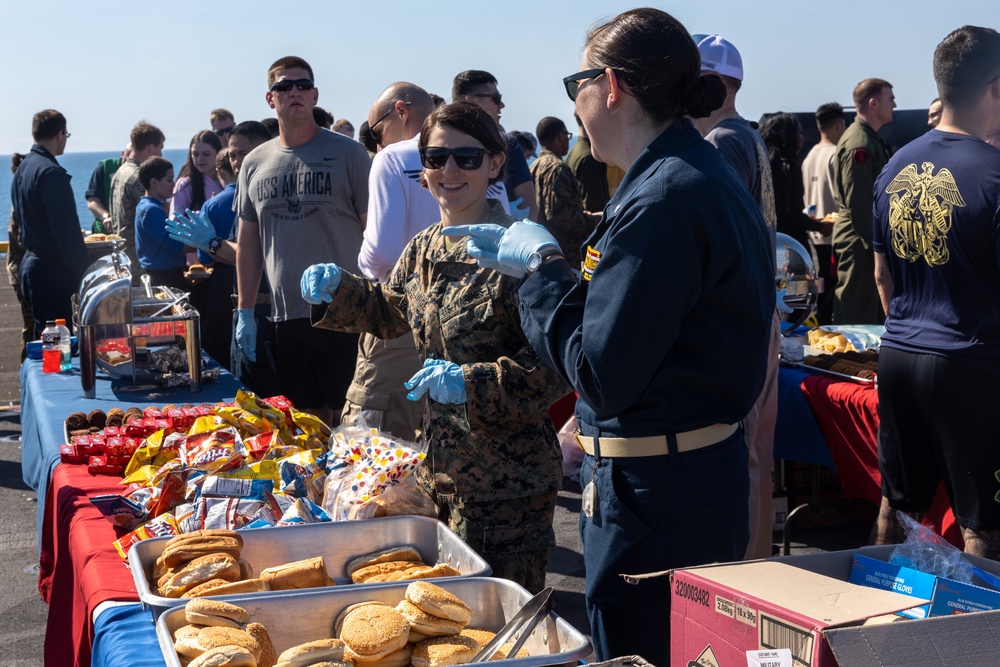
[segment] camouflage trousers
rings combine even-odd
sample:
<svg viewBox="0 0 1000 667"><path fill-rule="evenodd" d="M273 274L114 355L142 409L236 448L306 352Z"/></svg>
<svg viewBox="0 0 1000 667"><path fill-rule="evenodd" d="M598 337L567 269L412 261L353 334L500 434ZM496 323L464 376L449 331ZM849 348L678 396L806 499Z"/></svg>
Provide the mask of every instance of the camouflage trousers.
<svg viewBox="0 0 1000 667"><path fill-rule="evenodd" d="M493 576L514 581L535 594L544 588L549 549L555 546L553 523L557 492L552 492L527 497L484 502L442 501L437 497L438 518L487 561L493 571Z"/></svg>

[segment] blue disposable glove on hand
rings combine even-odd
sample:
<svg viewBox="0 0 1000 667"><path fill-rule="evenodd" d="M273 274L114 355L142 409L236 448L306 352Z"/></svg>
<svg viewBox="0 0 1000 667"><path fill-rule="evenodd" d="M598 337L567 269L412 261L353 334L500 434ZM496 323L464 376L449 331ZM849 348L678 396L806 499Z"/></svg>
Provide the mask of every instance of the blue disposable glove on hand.
<svg viewBox="0 0 1000 667"><path fill-rule="evenodd" d="M256 362L256 354L255 350L256 346L257 328L253 309L237 309L237 314L236 337L237 343L244 358L251 363Z"/></svg>
<svg viewBox="0 0 1000 667"><path fill-rule="evenodd" d="M467 243L467 252L483 266L520 278L528 271L528 260L531 254L549 248L561 251L560 247L552 235L542 225L527 220L514 223L509 229L498 225L475 225L447 227L442 230L444 236L469 236Z"/></svg>
<svg viewBox="0 0 1000 667"><path fill-rule="evenodd" d="M530 208L526 206L520 209L520 205L524 203L524 198L521 197L516 200L509 202L510 216L516 219L527 219L530 212Z"/></svg>
<svg viewBox="0 0 1000 667"><path fill-rule="evenodd" d="M423 365L423 369L414 374L404 385L410 392L406 397L410 400L415 401L420 399L425 393L429 393L431 399L441 404L464 404L467 398L462 367L452 362L438 359L426 359Z"/></svg>
<svg viewBox="0 0 1000 667"><path fill-rule="evenodd" d="M338 289L341 278L341 268L334 263L312 265L305 270L301 278L300 285L302 298L308 303L313 304L328 303L332 302L332 294Z"/></svg>
<svg viewBox="0 0 1000 667"><path fill-rule="evenodd" d="M204 214L186 209L185 214L175 214L175 218L167 221L165 227L168 234L172 239L207 252L209 248L209 244L217 235L214 225Z"/></svg>

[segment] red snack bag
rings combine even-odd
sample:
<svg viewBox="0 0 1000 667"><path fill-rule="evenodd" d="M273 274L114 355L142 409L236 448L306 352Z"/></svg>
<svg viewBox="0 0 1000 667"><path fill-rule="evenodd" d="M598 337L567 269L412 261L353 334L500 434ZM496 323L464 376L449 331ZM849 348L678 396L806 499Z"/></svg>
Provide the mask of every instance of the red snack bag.
<svg viewBox="0 0 1000 667"><path fill-rule="evenodd" d="M123 451L125 455L131 457L139 447L142 440L131 437L127 437L123 439Z"/></svg>
<svg viewBox="0 0 1000 667"><path fill-rule="evenodd" d="M104 429L104 436L109 437L118 436L123 434L121 427L117 426L106 426Z"/></svg>
<svg viewBox="0 0 1000 667"><path fill-rule="evenodd" d="M107 439L104 444L104 453L120 456L124 449L124 438L120 437L113 437Z"/></svg>
<svg viewBox="0 0 1000 667"><path fill-rule="evenodd" d="M123 435L144 437L150 434L145 431L144 418L134 417L128 421L123 430Z"/></svg>
<svg viewBox="0 0 1000 667"><path fill-rule="evenodd" d="M173 425L173 428L186 431L190 426L194 419L193 415L189 415L185 414L185 410L178 408L172 408L166 411L166 418L169 418Z"/></svg>
<svg viewBox="0 0 1000 667"><path fill-rule="evenodd" d="M80 435L76 436L72 436L71 443L79 447L81 446L86 447L90 446L91 442L91 437L88 435Z"/></svg>
<svg viewBox="0 0 1000 667"><path fill-rule="evenodd" d="M150 419L155 419L163 417L163 411L159 408L154 406L150 406L143 409L143 414L145 418Z"/></svg>
<svg viewBox="0 0 1000 667"><path fill-rule="evenodd" d="M155 424L156 430L164 430L169 432L173 430L173 424L171 419L165 417L155 419Z"/></svg>
<svg viewBox="0 0 1000 667"><path fill-rule="evenodd" d="M267 452L273 444L278 442L278 431L268 431L252 437L246 438L243 442L255 461L259 461L263 460Z"/></svg>
<svg viewBox="0 0 1000 667"><path fill-rule="evenodd" d="M197 417L211 416L215 414L214 407L206 404L203 404L198 406L194 409L196 418Z"/></svg>
<svg viewBox="0 0 1000 667"><path fill-rule="evenodd" d="M88 459L88 473L92 475L101 474L106 464L106 458L102 455L97 456L90 456Z"/></svg>
<svg viewBox="0 0 1000 667"><path fill-rule="evenodd" d="M104 434L93 434L89 436L90 440L90 444L95 447L105 447L106 437Z"/></svg>
<svg viewBox="0 0 1000 667"><path fill-rule="evenodd" d="M79 453L77 446L72 444L60 444L60 459L62 463L77 464L84 463L85 457Z"/></svg>

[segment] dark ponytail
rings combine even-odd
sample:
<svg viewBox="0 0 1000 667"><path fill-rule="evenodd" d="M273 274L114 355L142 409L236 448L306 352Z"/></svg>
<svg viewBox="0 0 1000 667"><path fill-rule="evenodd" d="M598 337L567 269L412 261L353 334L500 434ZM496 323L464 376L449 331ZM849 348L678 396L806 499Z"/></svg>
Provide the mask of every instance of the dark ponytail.
<svg viewBox="0 0 1000 667"><path fill-rule="evenodd" d="M650 8L641 8L624 12L608 22L591 30L587 37L586 58L590 65L614 70L643 108L654 120L661 122L675 120L686 115L702 118L721 106L727 92L720 78L712 75L701 76L701 60L696 44L682 24L666 12Z"/></svg>

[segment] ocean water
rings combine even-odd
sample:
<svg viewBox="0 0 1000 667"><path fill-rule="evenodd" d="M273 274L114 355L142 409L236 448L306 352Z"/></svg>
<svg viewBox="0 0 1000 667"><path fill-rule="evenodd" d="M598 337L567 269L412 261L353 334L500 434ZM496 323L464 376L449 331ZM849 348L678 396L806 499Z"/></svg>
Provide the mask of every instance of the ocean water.
<svg viewBox="0 0 1000 667"><path fill-rule="evenodd" d="M103 152L89 152L67 153L56 158L59 163L71 176L71 182L81 228L89 231L94 218L87 208L85 194L93 171L101 160L120 155L120 149ZM10 193L13 176L10 170L11 155L0 155L0 229L0 241L6 241L8 237L8 226L11 203ZM163 152L163 156L174 165L176 176L186 160L186 149L170 149Z"/></svg>

